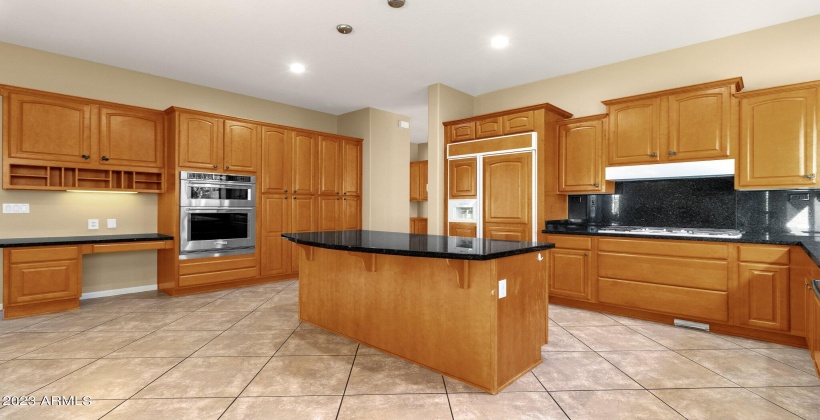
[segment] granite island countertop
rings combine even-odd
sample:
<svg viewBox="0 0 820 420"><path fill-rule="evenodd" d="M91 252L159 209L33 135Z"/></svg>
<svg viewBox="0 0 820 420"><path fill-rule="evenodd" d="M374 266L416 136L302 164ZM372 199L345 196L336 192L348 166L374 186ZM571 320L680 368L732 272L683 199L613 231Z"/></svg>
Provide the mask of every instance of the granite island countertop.
<svg viewBox="0 0 820 420"><path fill-rule="evenodd" d="M295 243L323 248L348 251L416 257L456 259L461 260L488 260L544 250L555 247L553 243L537 242L525 242L433 235L426 235L364 230L353 230L349 231L336 231L293 233L282 234L283 237Z"/></svg>
<svg viewBox="0 0 820 420"><path fill-rule="evenodd" d="M604 228L604 226L585 224L565 224L563 225L548 225L541 232L545 234L563 234L626 238L663 239L710 242L739 243L764 244L797 246L801 246L815 263L820 267L820 232L743 232L741 238L705 237L689 237L678 235L659 235L655 234L649 235L606 232L598 232L598 228Z"/></svg>
<svg viewBox="0 0 820 420"><path fill-rule="evenodd" d="M101 235L77 236L49 237L23 238L8 238L4 239L0 238L0 248L24 247L43 246L72 245L97 244L128 242L158 241L173 240L173 236L156 233L146 233L142 234Z"/></svg>

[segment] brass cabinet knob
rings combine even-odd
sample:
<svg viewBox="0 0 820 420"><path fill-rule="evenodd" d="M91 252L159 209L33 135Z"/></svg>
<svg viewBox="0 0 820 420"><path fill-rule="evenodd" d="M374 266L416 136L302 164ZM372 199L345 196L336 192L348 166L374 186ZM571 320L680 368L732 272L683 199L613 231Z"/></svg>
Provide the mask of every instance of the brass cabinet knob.
<svg viewBox="0 0 820 420"><path fill-rule="evenodd" d="M218 168L218 165L214 164L213 167L214 169Z"/></svg>
<svg viewBox="0 0 820 420"><path fill-rule="evenodd" d="M589 256L589 253L585 252L584 255L585 256Z"/></svg>
<svg viewBox="0 0 820 420"><path fill-rule="evenodd" d="M86 160L90 159L90 155L86 155L84 154L80 156L82 157L82 158Z"/></svg>
<svg viewBox="0 0 820 420"><path fill-rule="evenodd" d="M284 193L287 193L289 191L286 189L285 188Z"/></svg>
<svg viewBox="0 0 820 420"><path fill-rule="evenodd" d="M815 174L813 173L809 174L807 174L803 175L804 178L814 180L815 178Z"/></svg>
<svg viewBox="0 0 820 420"><path fill-rule="evenodd" d="M657 155L657 153L655 152L651 152L649 155L649 157L656 157Z"/></svg>
<svg viewBox="0 0 820 420"><path fill-rule="evenodd" d="M596 183L592 185L597 188L600 187L600 184Z"/></svg>
<svg viewBox="0 0 820 420"><path fill-rule="evenodd" d="M101 159L103 161L109 161L110 159L106 156L102 156Z"/></svg>
<svg viewBox="0 0 820 420"><path fill-rule="evenodd" d="M670 156L674 156L678 153L675 151L669 151L668 154Z"/></svg>
<svg viewBox="0 0 820 420"><path fill-rule="evenodd" d="M226 170L230 169L230 167L231 166L227 165L225 167Z"/></svg>

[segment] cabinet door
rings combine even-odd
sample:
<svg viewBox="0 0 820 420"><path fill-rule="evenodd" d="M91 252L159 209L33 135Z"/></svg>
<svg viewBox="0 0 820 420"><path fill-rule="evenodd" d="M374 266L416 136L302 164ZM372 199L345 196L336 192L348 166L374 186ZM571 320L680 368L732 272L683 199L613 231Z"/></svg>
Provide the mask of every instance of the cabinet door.
<svg viewBox="0 0 820 420"><path fill-rule="evenodd" d="M263 225L262 252L261 268L263 276L269 276L286 274L290 272L291 266L290 256L291 248L291 243L280 235L290 231L290 201L286 195L276 194L278 195L263 195L261 206L263 216L262 221Z"/></svg>
<svg viewBox="0 0 820 420"><path fill-rule="evenodd" d="M531 241L531 227L523 224L517 224L505 223L495 224L485 223L484 228L483 237L487 239L492 239L516 241Z"/></svg>
<svg viewBox="0 0 820 420"><path fill-rule="evenodd" d="M262 129L262 162L261 166L262 176L262 180L258 183L261 187L263 193L267 193L286 194L290 188L291 182L291 155L290 132L282 128L264 126Z"/></svg>
<svg viewBox="0 0 820 420"><path fill-rule="evenodd" d="M179 166L188 168L210 170L217 169L222 161L221 132L222 128L219 119L197 114L180 113L178 118L179 124L178 130Z"/></svg>
<svg viewBox="0 0 820 420"><path fill-rule="evenodd" d="M456 236L476 238L477 234L477 228L475 223L471 223L451 222L449 225L449 236Z"/></svg>
<svg viewBox="0 0 820 420"><path fill-rule="evenodd" d="M476 158L450 160L448 172L449 182L449 198L454 199L477 198L477 169Z"/></svg>
<svg viewBox="0 0 820 420"><path fill-rule="evenodd" d="M361 198L354 196L347 196L342 198L342 230L362 230L362 219Z"/></svg>
<svg viewBox="0 0 820 420"><path fill-rule="evenodd" d="M700 160L718 158L726 158L730 156L731 118L732 101L729 86L705 91L684 93L670 96L668 100L669 106L669 117L668 148L666 161Z"/></svg>
<svg viewBox="0 0 820 420"><path fill-rule="evenodd" d="M8 275L4 303L11 305L44 302L63 299L79 298L81 271L79 248L75 246L63 247L30 248L8 249L4 252L5 263L8 268Z"/></svg>
<svg viewBox="0 0 820 420"><path fill-rule="evenodd" d="M814 361L815 369L818 375L820 375L820 297L817 297L813 291L810 291L811 302L810 302L812 317L808 326L807 324L807 339L812 358ZM812 331L809 335L808 331Z"/></svg>
<svg viewBox="0 0 820 420"><path fill-rule="evenodd" d="M340 176L342 172L342 143L341 139L330 137L320 136L318 140L319 190L319 194L332 195L340 195Z"/></svg>
<svg viewBox="0 0 820 420"><path fill-rule="evenodd" d="M337 196L318 196L318 210L317 229L320 231L330 231L341 230L341 197Z"/></svg>
<svg viewBox="0 0 820 420"><path fill-rule="evenodd" d="M421 199L423 201L428 201L428 161L424 160L420 165L420 186L419 184Z"/></svg>
<svg viewBox="0 0 820 420"><path fill-rule="evenodd" d="M292 145L292 185L294 194L316 194L318 190L316 176L317 172L317 142L314 135L300 132L293 132Z"/></svg>
<svg viewBox="0 0 820 420"><path fill-rule="evenodd" d="M132 166L163 167L163 137L164 117L161 112L123 108L100 107L99 111L100 119L100 155L97 159L103 164Z"/></svg>
<svg viewBox="0 0 820 420"><path fill-rule="evenodd" d="M426 235L428 232L428 222L426 218L421 218L417 220L416 225L416 233L418 234L422 234Z"/></svg>
<svg viewBox="0 0 820 420"><path fill-rule="evenodd" d="M483 203L483 218L485 225L485 237L489 237L489 224L511 224L516 225L515 231L523 228L523 240L531 240L532 212L532 152L526 152L496 156L488 156L483 159L483 187L484 192Z"/></svg>
<svg viewBox="0 0 820 420"><path fill-rule="evenodd" d="M754 263L738 263L738 285L739 289L737 294L738 318L740 325L763 329L783 331L789 329L789 267Z"/></svg>
<svg viewBox="0 0 820 420"><path fill-rule="evenodd" d="M558 249L552 249L550 253L550 267L549 294L555 296L560 296L589 301L593 300L592 299L590 275L591 271L591 262L589 251L580 250Z"/></svg>
<svg viewBox="0 0 820 420"><path fill-rule="evenodd" d="M476 129L476 138L483 138L499 136L503 135L501 117L494 117L476 121L475 125Z"/></svg>
<svg viewBox="0 0 820 420"><path fill-rule="evenodd" d="M6 105L10 107L8 113L9 157L64 162L82 163L90 161L92 152L91 123L91 105L69 100L10 93Z"/></svg>
<svg viewBox="0 0 820 420"><path fill-rule="evenodd" d="M816 140L817 100L817 88L812 88L744 98L740 99L741 113L741 127L740 150L737 183L739 188L774 187L816 187L816 169L817 147Z"/></svg>
<svg viewBox="0 0 820 420"><path fill-rule="evenodd" d="M535 119L533 111L525 111L502 116L503 134L509 134L527 132L535 130Z"/></svg>
<svg viewBox="0 0 820 420"><path fill-rule="evenodd" d="M461 124L451 125L449 131L450 137L449 141L454 142L472 140L476 138L475 131L475 122L470 122Z"/></svg>
<svg viewBox="0 0 820 420"><path fill-rule="evenodd" d="M612 105L608 106L608 166L631 164L654 163L658 162L661 149L661 123L660 98L653 98Z"/></svg>
<svg viewBox="0 0 820 420"><path fill-rule="evenodd" d="M562 193L580 193L601 192L605 189L603 153L603 120L599 120L571 124L559 125L559 184L558 191Z"/></svg>
<svg viewBox="0 0 820 420"><path fill-rule="evenodd" d="M420 168L417 162L410 162L409 171L410 169L409 180L409 189L410 193L409 195L410 201L420 201Z"/></svg>
<svg viewBox="0 0 820 420"><path fill-rule="evenodd" d="M317 219L315 201L314 197L310 196L291 196L291 219L289 231L293 233L316 231L316 221ZM293 273L298 271L299 254L292 245L291 250L292 259L291 264Z"/></svg>
<svg viewBox="0 0 820 420"><path fill-rule="evenodd" d="M359 196L361 195L362 173L362 141L358 140L354 140L344 139L342 145L342 194Z"/></svg>
<svg viewBox="0 0 820 420"><path fill-rule="evenodd" d="M257 170L257 159L259 152L259 128L257 125L234 121L225 120L224 125L224 170L231 172L248 172L255 173Z"/></svg>

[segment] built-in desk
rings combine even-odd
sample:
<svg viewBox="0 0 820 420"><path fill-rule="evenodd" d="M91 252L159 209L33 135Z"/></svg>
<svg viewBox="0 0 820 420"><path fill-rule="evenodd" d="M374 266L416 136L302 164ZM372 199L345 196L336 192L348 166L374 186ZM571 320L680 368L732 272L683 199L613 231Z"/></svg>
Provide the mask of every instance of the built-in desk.
<svg viewBox="0 0 820 420"><path fill-rule="evenodd" d="M299 315L300 319L439 372L490 393L495 394L541 362L541 346L547 342L547 316L546 267L548 250L555 245L549 243L523 242L372 231L341 231L282 234L300 247L299 278Z"/></svg>
<svg viewBox="0 0 820 420"><path fill-rule="evenodd" d="M163 249L173 248L173 236L151 233L142 234L57 237L0 239L0 248L3 248L3 312L6 319L77 309L82 289L82 255L86 254Z"/></svg>

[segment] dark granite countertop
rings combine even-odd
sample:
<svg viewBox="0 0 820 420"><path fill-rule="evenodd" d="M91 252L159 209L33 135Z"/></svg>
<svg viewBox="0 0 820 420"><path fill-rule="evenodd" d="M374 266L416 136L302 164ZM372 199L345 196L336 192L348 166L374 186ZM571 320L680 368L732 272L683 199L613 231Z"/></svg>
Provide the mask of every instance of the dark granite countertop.
<svg viewBox="0 0 820 420"><path fill-rule="evenodd" d="M712 242L766 244L801 246L815 263L820 267L820 232L789 233L779 232L744 232L740 238L689 237L677 235L649 235L614 233L607 232L603 233L597 231L605 226L568 223L547 224L547 227L540 232L547 234L565 234L627 238L664 239Z"/></svg>
<svg viewBox="0 0 820 420"><path fill-rule="evenodd" d="M98 244L124 242L159 241L168 240L174 240L173 236L155 233L146 233L144 234L102 235L80 236L52 237L26 238L16 238L0 239L0 248L42 246L65 245Z"/></svg>
<svg viewBox="0 0 820 420"><path fill-rule="evenodd" d="M544 250L555 247L553 243L508 241L446 236L412 234L380 231L358 230L356 231L341 231L290 233L281 234L285 238L296 243L323 248L359 252L418 257L455 259L464 260L488 260Z"/></svg>

